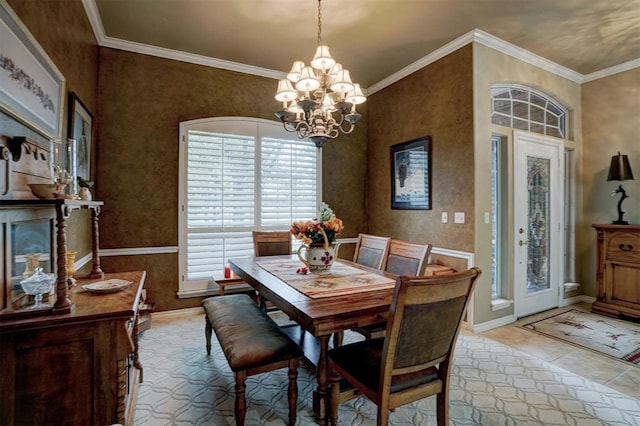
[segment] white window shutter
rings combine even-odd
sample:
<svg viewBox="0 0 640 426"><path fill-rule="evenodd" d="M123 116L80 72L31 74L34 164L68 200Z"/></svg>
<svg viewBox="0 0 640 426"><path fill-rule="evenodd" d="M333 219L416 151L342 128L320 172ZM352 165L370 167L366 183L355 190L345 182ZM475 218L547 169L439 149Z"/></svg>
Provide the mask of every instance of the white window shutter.
<svg viewBox="0 0 640 426"><path fill-rule="evenodd" d="M216 120L196 123L186 127L186 183L180 184L185 193L186 210L181 225L186 228L186 247L180 250L185 259L181 263L187 270L180 273L187 276L187 282L181 285L181 291L188 291L189 284L206 282L214 277L220 277L229 257L253 256L252 230L288 230L293 221L315 218L318 202L317 195L318 151L312 142L298 140L294 135L287 134L278 123L268 123L264 120L256 120L257 126L246 126L248 119L243 119L245 126L239 126L230 131L230 120L222 121L216 132Z"/></svg>

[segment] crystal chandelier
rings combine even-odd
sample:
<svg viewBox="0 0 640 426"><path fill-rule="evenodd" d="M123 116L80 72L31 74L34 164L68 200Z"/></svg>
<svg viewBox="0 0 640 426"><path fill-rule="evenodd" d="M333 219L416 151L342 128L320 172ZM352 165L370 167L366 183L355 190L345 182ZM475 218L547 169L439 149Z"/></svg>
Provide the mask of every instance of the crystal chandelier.
<svg viewBox="0 0 640 426"><path fill-rule="evenodd" d="M356 124L363 116L356 111L356 105L364 103L366 99L359 85L352 82L349 71L331 57L328 46L322 45L321 34L322 29L321 18L321 0L318 0L318 26L317 47L315 55L307 67L302 61L295 61L286 78L279 81L275 100L282 102L283 108L275 114L283 123L285 130L296 133L300 139L310 139L320 149L327 140L336 138L340 133L349 134L354 130Z"/></svg>

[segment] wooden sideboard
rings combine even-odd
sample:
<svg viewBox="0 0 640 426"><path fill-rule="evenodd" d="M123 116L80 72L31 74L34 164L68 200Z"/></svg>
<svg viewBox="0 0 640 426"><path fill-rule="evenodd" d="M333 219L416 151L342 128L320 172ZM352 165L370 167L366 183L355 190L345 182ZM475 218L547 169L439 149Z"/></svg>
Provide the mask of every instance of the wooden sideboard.
<svg viewBox="0 0 640 426"><path fill-rule="evenodd" d="M124 290L107 294L97 294L84 290L81 286L99 280L78 280L75 286L70 288L68 296L74 308L70 313L0 319L0 425L91 425L132 424L138 385L142 380L142 367L138 358L138 310L146 272L104 274L104 279L118 278L132 282Z"/></svg>
<svg viewBox="0 0 640 426"><path fill-rule="evenodd" d="M40 314L65 314L71 312L74 308L72 302L68 296L68 278L66 262L66 230L67 222L73 211L79 209L91 209L92 269L88 278L102 278L104 274L100 266L99 249L99 216L101 207L104 203L100 201L72 200L62 199L53 199L51 200L0 200L0 227L5 225L3 212L20 211L54 210L55 216L55 224L56 230L55 245L51 248L55 250L56 274L56 299L54 304L41 312L32 312L31 315ZM2 297L0 304L0 318L20 313L20 306L13 306L15 302L10 295L14 280L13 273L4 265L0 265L0 273L6 281L5 286L0 293ZM10 236L2 234L5 242ZM3 259L7 264L12 262ZM12 245L6 241L5 244Z"/></svg>
<svg viewBox="0 0 640 426"><path fill-rule="evenodd" d="M640 319L640 225L622 225L594 224L597 234L597 299L592 306L592 311L611 316L626 315Z"/></svg>

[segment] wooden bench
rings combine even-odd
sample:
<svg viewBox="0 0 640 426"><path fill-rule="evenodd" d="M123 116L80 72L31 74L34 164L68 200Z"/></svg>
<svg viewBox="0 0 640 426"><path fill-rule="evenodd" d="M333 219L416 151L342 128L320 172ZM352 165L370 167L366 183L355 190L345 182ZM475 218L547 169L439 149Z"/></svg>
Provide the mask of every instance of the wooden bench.
<svg viewBox="0 0 640 426"><path fill-rule="evenodd" d="M236 425L244 425L246 411L245 382L248 376L288 367L288 382L289 424L294 425L296 421L297 387L297 369L303 352L256 303L248 295L236 294L208 298L202 302L206 315L205 333L207 354L210 355L212 330L214 330L231 369L235 376L235 415Z"/></svg>

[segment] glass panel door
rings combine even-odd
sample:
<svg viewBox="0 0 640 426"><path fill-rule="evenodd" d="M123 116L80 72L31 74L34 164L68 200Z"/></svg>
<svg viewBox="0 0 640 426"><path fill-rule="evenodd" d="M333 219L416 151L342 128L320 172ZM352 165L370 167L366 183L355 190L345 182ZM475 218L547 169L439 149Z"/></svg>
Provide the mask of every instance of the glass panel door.
<svg viewBox="0 0 640 426"><path fill-rule="evenodd" d="M558 140L539 135L522 132L514 132L514 223L515 227L514 250L514 276L515 316L520 317L550 309L559 305L559 290L562 279L563 253L562 214L563 198L563 167L562 145Z"/></svg>

